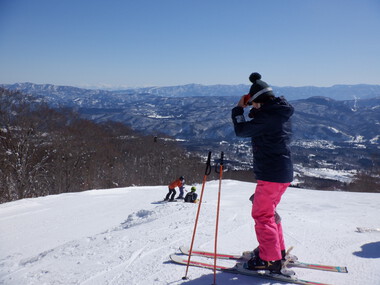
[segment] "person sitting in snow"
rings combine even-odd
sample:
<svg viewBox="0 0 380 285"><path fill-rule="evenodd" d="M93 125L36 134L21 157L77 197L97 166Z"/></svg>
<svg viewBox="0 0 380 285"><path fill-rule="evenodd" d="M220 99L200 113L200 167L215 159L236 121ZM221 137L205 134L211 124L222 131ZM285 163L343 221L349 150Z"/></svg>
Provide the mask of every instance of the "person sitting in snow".
<svg viewBox="0 0 380 285"><path fill-rule="evenodd" d="M185 197L184 200L184 202L195 203L198 201L197 198L197 193L195 193L196 189L196 187L192 186L191 188L191 192L188 192Z"/></svg>
<svg viewBox="0 0 380 285"><path fill-rule="evenodd" d="M174 201L174 198L176 194L176 192L175 188L178 187L181 193L181 189L182 191L182 200L183 198L183 189L185 182L184 178L182 175L180 178L170 183L168 187L169 189L169 191L164 200L165 201ZM181 194L180 195L181 197Z"/></svg>

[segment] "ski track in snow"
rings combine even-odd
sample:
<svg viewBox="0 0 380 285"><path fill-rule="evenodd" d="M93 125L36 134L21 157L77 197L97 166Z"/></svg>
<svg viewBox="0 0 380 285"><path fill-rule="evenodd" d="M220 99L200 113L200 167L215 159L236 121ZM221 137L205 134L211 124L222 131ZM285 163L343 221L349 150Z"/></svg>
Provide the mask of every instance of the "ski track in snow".
<svg viewBox="0 0 380 285"><path fill-rule="evenodd" d="M198 205L179 202L175 203L155 203L167 193L166 186L154 186L104 190L94 190L85 192L28 199L0 205L0 284L9 285L72 284L85 285L154 284L158 285L169 284L173 285L182 284L192 285L209 284L213 283L213 272L205 269L190 267L187 282L182 281L186 267L170 263L168 255L177 252L180 245L190 245L196 212ZM357 226L375 228L378 221L380 196L375 194L332 192L290 189L285 194L277 210L282 217L286 246L295 246L293 252L306 262L348 266L349 274L343 274L300 269L296 270L301 279L324 282L337 285L380 284L380 232L355 233ZM254 190L255 184L227 180L222 182L222 193L218 245L219 252L236 253L255 248L257 244L250 212L251 203L248 199ZM210 181L205 186L205 201L202 205L194 247L213 252L214 243L215 219L218 181ZM217 284L233 285L238 284L279 285L284 283L246 276L218 272ZM233 260L220 261L225 265L234 265ZM49 227L59 230L49 232ZM42 239L40 244L34 239Z"/></svg>

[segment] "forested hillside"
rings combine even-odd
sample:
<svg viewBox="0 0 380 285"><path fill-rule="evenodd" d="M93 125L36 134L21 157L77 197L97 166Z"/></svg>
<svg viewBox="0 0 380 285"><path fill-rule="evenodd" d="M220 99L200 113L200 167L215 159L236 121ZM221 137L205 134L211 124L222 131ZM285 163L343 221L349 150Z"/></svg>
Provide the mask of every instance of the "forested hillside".
<svg viewBox="0 0 380 285"><path fill-rule="evenodd" d="M39 98L15 92L0 89L0 190L0 202L45 195L80 191L90 189L118 187L133 185L164 185L183 174L189 181L202 179L203 165L200 158L193 158L172 139L164 136L155 137L140 134L120 123L109 122L101 124L79 118L76 113L69 109L51 109L40 102Z"/></svg>

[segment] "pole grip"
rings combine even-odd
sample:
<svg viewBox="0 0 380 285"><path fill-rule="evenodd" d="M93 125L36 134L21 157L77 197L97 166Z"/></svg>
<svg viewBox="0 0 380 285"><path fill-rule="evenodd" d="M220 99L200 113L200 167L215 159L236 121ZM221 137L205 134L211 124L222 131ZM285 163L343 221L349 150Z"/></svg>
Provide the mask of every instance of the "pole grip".
<svg viewBox="0 0 380 285"><path fill-rule="evenodd" d="M206 164L205 175L207 175L208 176L211 172L211 151L209 151L208 156L208 158Z"/></svg>

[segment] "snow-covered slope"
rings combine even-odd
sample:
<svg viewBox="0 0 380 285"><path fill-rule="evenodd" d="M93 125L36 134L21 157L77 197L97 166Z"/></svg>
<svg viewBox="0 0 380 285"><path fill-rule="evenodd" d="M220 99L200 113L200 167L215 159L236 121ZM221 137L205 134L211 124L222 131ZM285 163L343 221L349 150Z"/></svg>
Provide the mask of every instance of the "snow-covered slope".
<svg viewBox="0 0 380 285"><path fill-rule="evenodd" d="M185 203L157 203L167 192L167 186L152 186L86 191L17 201L0 205L0 284L12 285L27 284L160 284L182 284L186 268L169 262L169 254L177 252L180 245L190 245L196 212L198 205ZM380 232L358 233L356 227L380 227L379 213L380 195L356 193L315 191L289 188L277 210L282 217L287 246L295 246L294 252L302 261L347 266L350 273L346 274L297 269L300 278L334 284L351 285L380 284ZM250 202L248 198L254 192L255 184L228 180L223 180L218 245L221 252L237 253L256 247L257 243L253 229L253 222L250 216ZM215 216L218 187L218 181L206 182L204 198L194 247L212 251L214 247ZM217 284L283 284L262 279L225 273L217 273ZM213 272L205 269L190 268L188 285L213 284ZM199 193L202 185L196 185Z"/></svg>

